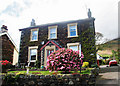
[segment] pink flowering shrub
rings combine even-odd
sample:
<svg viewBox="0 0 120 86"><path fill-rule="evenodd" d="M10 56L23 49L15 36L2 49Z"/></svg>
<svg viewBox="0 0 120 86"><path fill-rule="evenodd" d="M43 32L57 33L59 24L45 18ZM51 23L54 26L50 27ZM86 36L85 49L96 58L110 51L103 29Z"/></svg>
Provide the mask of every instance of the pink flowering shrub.
<svg viewBox="0 0 120 86"><path fill-rule="evenodd" d="M80 69L80 62L79 51L73 51L72 49L68 49L62 48L50 54L47 58L47 70L54 71L69 71L70 72L72 70L76 70ZM83 58L83 53L82 56L81 58Z"/></svg>

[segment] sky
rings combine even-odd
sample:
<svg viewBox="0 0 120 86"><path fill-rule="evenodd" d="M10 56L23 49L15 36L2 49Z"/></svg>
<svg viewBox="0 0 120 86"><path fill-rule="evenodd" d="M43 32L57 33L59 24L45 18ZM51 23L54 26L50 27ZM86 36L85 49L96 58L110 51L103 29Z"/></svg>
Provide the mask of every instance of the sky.
<svg viewBox="0 0 120 86"><path fill-rule="evenodd" d="M118 37L118 3L120 0L0 0L0 27L2 27L2 25L6 25L8 28L8 32L11 36L17 46L17 48L19 48L20 38L20 33L22 33L18 30L27 27L29 27L32 20L33 19L35 19L36 25L40 25L42 24L58 22L65 21L83 19L88 18L87 13L89 7L92 13L92 17L96 18L95 19L95 31L103 34L104 38L106 38L110 40L114 39Z"/></svg>

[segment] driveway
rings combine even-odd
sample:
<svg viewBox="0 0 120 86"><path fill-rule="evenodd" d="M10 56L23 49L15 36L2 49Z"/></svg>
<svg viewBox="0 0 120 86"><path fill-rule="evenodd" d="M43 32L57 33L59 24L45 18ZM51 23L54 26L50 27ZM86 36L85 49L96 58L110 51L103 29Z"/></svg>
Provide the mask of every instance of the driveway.
<svg viewBox="0 0 120 86"><path fill-rule="evenodd" d="M98 77L97 78L96 82L96 86L120 86L120 72L119 74L120 69L120 65L116 66L108 67L104 66L100 67L100 72Z"/></svg>

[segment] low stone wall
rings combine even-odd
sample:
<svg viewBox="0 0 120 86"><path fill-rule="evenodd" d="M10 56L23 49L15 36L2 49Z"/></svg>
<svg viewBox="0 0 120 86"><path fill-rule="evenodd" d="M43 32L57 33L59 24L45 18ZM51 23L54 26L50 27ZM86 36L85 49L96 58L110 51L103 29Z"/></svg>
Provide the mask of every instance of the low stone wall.
<svg viewBox="0 0 120 86"><path fill-rule="evenodd" d="M81 74L76 74L72 75L74 74L70 74L54 75L27 75L21 74L16 76L16 75L11 74L7 75L8 76L2 75L3 82L2 80L2 86L9 86L7 85L12 86L94 86L96 81L96 78L97 74L93 72L97 71L95 70L90 71L92 72L91 75L86 74L80 75Z"/></svg>

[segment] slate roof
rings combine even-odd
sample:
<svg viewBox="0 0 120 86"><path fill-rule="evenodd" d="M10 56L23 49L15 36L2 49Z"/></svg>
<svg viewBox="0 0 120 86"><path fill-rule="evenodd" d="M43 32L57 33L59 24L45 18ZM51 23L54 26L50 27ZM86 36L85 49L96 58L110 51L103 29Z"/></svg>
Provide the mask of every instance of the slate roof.
<svg viewBox="0 0 120 86"><path fill-rule="evenodd" d="M52 23L43 24L34 26L32 26L24 28L18 30L21 31L25 29L29 29L38 28L44 26L48 26L52 25L50 26L55 25L66 23L66 24L69 23L80 22L84 22L93 20L94 22L95 18L91 17L92 18L81 19L75 20L65 21Z"/></svg>

